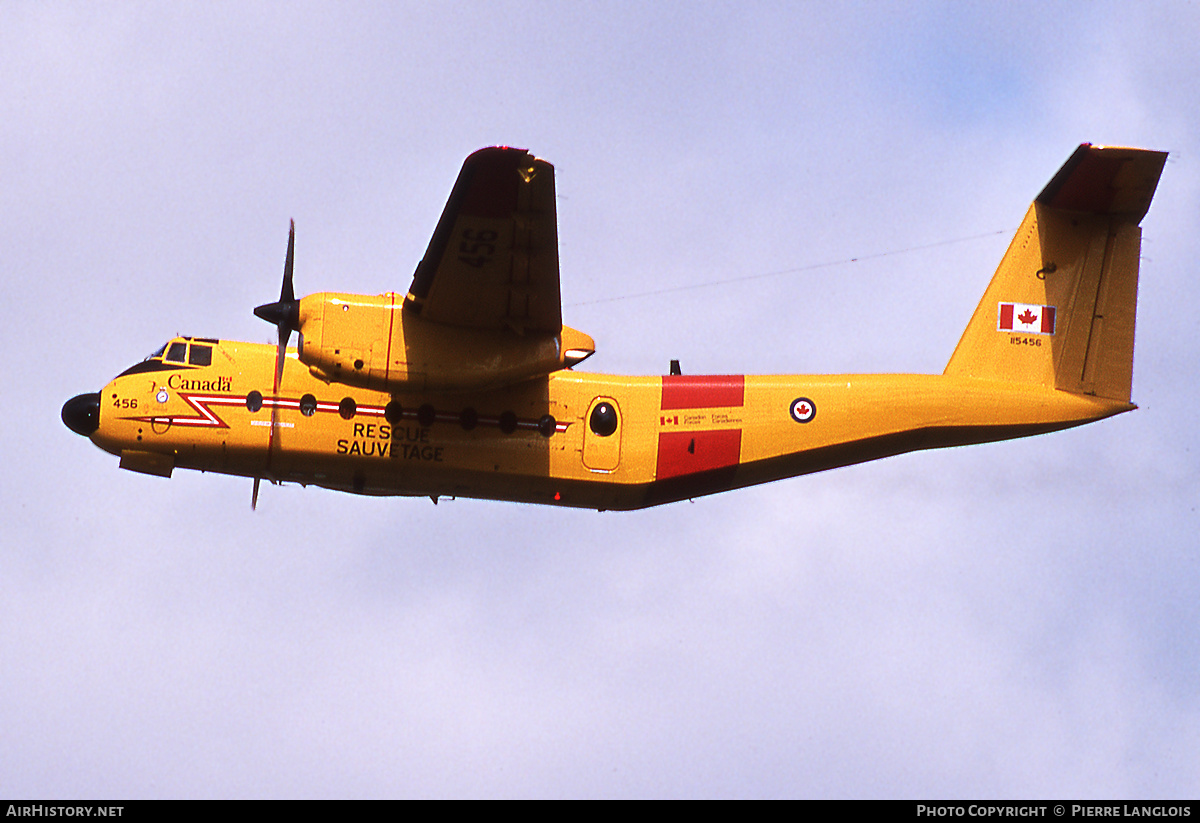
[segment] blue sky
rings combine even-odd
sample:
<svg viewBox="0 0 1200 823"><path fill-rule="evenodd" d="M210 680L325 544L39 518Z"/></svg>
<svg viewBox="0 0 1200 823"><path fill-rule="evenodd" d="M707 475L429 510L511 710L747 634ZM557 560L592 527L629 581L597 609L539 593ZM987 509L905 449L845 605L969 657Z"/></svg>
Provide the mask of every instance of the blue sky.
<svg viewBox="0 0 1200 823"><path fill-rule="evenodd" d="M1195 4L629 4L133 4L11 4L0 8L0 244L8 299L0 512L0 794L11 797L536 796L1194 797L1200 787L1196 399L1200 61ZM297 292L405 290L465 155L486 144L525 146L556 165L565 322L596 338L595 371L659 374L677 357L688 373L940 372L1031 198L1082 141L1171 151L1144 233L1133 415L1029 440L913 455L637 513L599 514L470 501L373 500L296 487L264 487L258 512L249 512L250 480L181 472L169 481L130 473L61 425L58 409L179 333L269 342L274 332L250 313L277 294L289 217L297 220ZM643 292L787 271L738 283L602 302Z"/></svg>

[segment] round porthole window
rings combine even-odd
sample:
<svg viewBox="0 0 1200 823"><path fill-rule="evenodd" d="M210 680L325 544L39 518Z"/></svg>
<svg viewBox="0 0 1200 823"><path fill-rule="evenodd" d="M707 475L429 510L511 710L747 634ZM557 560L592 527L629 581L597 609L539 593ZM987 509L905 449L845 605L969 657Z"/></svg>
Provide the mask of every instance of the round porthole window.
<svg viewBox="0 0 1200 823"><path fill-rule="evenodd" d="M301 412L304 416L309 417L315 414L317 407L317 401L314 395L310 394L305 394L300 400L299 407Z"/></svg>
<svg viewBox="0 0 1200 823"><path fill-rule="evenodd" d="M592 432L601 437L611 436L616 431L618 424L618 416L615 408L610 402L600 402L594 407L589 419L589 425Z"/></svg>

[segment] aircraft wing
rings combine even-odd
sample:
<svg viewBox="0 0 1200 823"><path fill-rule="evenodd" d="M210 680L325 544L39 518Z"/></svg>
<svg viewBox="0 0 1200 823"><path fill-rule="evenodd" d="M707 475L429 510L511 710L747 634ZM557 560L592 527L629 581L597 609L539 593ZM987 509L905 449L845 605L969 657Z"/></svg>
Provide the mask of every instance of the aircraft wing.
<svg viewBox="0 0 1200 823"><path fill-rule="evenodd" d="M494 147L479 150L466 159L422 261L418 265L404 307L427 321L468 328L557 334L562 330L554 177L553 166L522 149Z"/></svg>

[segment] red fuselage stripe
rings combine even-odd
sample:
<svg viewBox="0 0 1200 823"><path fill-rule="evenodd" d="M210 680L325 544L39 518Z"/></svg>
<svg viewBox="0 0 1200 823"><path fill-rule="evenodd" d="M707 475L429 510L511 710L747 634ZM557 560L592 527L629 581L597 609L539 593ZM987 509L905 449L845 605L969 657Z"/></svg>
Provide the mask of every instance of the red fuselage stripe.
<svg viewBox="0 0 1200 823"><path fill-rule="evenodd" d="M667 410L724 407L743 407L745 375L708 376L675 376L662 376L661 410Z"/></svg>

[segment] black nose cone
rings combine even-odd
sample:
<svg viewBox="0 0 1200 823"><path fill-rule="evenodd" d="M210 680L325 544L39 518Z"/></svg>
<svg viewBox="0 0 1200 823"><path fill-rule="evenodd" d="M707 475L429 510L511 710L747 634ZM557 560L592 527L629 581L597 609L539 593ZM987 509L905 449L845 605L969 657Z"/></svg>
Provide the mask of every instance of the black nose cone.
<svg viewBox="0 0 1200 823"><path fill-rule="evenodd" d="M66 426L76 433L83 436L89 436L98 428L100 397L98 393L80 394L67 401L62 408L61 417Z"/></svg>

